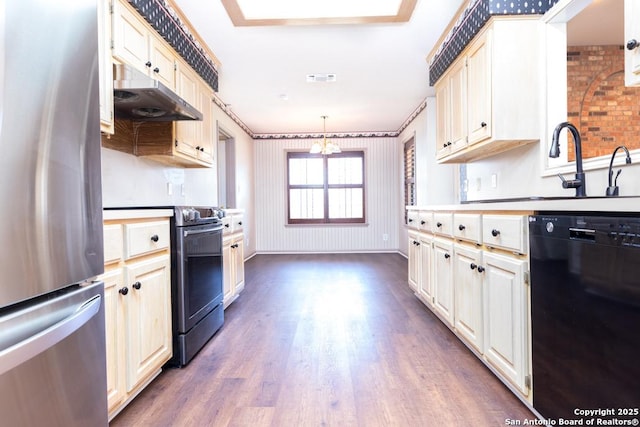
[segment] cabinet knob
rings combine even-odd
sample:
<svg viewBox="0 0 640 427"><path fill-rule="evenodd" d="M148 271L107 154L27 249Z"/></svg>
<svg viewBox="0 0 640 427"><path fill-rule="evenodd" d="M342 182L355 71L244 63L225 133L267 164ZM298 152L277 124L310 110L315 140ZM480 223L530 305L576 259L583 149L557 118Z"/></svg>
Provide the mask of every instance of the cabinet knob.
<svg viewBox="0 0 640 427"><path fill-rule="evenodd" d="M134 289L139 290L141 287L141 282L137 281L138 282L135 282L132 286Z"/></svg>
<svg viewBox="0 0 640 427"><path fill-rule="evenodd" d="M447 143L443 143L443 148L446 148L447 147Z"/></svg>
<svg viewBox="0 0 640 427"><path fill-rule="evenodd" d="M200 151L200 146L197 146L195 147L196 151Z"/></svg>
<svg viewBox="0 0 640 427"><path fill-rule="evenodd" d="M493 229L491 232L491 233L493 237L498 237L496 236L500 235L500 231L496 229Z"/></svg>
<svg viewBox="0 0 640 427"><path fill-rule="evenodd" d="M229 228L230 224L227 223L223 225L226 226L224 227ZM411 222L411 220L408 221Z"/></svg>
<svg viewBox="0 0 640 427"><path fill-rule="evenodd" d="M478 266L477 269L479 273L483 273L485 270L485 268L481 266Z"/></svg>
<svg viewBox="0 0 640 427"><path fill-rule="evenodd" d="M481 122L481 127L487 127L487 123L485 122Z"/></svg>
<svg viewBox="0 0 640 427"><path fill-rule="evenodd" d="M436 225L438 228L441 228L443 224L441 222L437 222Z"/></svg>
<svg viewBox="0 0 640 427"><path fill-rule="evenodd" d="M421 225L423 225L427 222L423 220L421 220L420 224L421 222Z"/></svg>
<svg viewBox="0 0 640 427"><path fill-rule="evenodd" d="M447 141L447 146L451 146L452 144L453 143L449 141L448 143Z"/></svg>
<svg viewBox="0 0 640 427"><path fill-rule="evenodd" d="M204 152L204 147L200 147L200 151L203 152Z"/></svg>
<svg viewBox="0 0 640 427"><path fill-rule="evenodd" d="M627 42L626 46L628 50L633 50L639 46L640 44L636 39L632 39Z"/></svg>
<svg viewBox="0 0 640 427"><path fill-rule="evenodd" d="M460 231L466 230L465 229L466 227L462 224L460 224L458 228Z"/></svg>
<svg viewBox="0 0 640 427"><path fill-rule="evenodd" d="M152 65L153 64L149 61L148 60L145 64L146 67L150 68Z"/></svg>
<svg viewBox="0 0 640 427"><path fill-rule="evenodd" d="M158 242L159 240L159 236L157 235L152 235L150 239L154 242Z"/></svg>
<svg viewBox="0 0 640 427"><path fill-rule="evenodd" d="M119 288L118 292L123 295L127 295L129 291L127 287L124 287L120 289Z"/></svg>
<svg viewBox="0 0 640 427"><path fill-rule="evenodd" d="M240 221L239 220L238 225L242 225L242 221Z"/></svg>
<svg viewBox="0 0 640 427"><path fill-rule="evenodd" d="M158 67L157 67L153 69L154 74L155 73L159 73L160 71Z"/></svg>
<svg viewBox="0 0 640 427"><path fill-rule="evenodd" d="M474 263L471 263L470 265L470 269L473 270L479 267Z"/></svg>
<svg viewBox="0 0 640 427"><path fill-rule="evenodd" d="M446 253L445 252L444 257L445 259L449 259L450 258L450 254Z"/></svg>

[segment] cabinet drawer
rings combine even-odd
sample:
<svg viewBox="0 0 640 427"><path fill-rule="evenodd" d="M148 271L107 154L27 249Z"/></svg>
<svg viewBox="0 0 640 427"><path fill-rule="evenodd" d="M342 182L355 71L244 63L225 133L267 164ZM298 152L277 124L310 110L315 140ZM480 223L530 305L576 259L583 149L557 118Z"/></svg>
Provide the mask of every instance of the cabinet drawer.
<svg viewBox="0 0 640 427"><path fill-rule="evenodd" d="M482 222L481 220L482 216L479 214L463 214L455 213L453 223L453 233L455 238L473 242L478 244L482 243L482 230L481 226Z"/></svg>
<svg viewBox="0 0 640 427"><path fill-rule="evenodd" d="M526 223L526 216L518 215L483 215L483 242L488 246L510 250L523 254L527 253L527 232L525 227Z"/></svg>
<svg viewBox="0 0 640 427"><path fill-rule="evenodd" d="M419 222L419 229L430 233L433 232L433 212L420 211L418 216Z"/></svg>
<svg viewBox="0 0 640 427"><path fill-rule="evenodd" d="M119 224L111 224L109 225L104 225L103 229L104 243L104 264L110 264L114 262L117 262L123 258L123 243L122 226Z"/></svg>
<svg viewBox="0 0 640 427"><path fill-rule="evenodd" d="M233 233L241 232L243 229L243 215L233 215L231 218L231 228Z"/></svg>
<svg viewBox="0 0 640 427"><path fill-rule="evenodd" d="M232 228L231 216L226 216L221 219L223 226L223 232L225 235L233 233L232 232Z"/></svg>
<svg viewBox="0 0 640 427"><path fill-rule="evenodd" d="M433 233L449 237L453 236L452 230L453 226L453 213L441 213L437 212L433 214Z"/></svg>
<svg viewBox="0 0 640 427"><path fill-rule="evenodd" d="M165 249L169 247L169 224L167 220L159 221L139 223L125 224L125 259Z"/></svg>
<svg viewBox="0 0 640 427"><path fill-rule="evenodd" d="M409 210L407 213L407 226L411 228L417 229L418 228L419 220L419 211L415 210Z"/></svg>

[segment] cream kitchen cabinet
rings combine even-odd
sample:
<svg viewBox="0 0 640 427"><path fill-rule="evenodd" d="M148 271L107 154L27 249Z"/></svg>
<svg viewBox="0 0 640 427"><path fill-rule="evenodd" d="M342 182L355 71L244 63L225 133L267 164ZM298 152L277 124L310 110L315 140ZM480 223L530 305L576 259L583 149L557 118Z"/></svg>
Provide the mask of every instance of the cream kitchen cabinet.
<svg viewBox="0 0 640 427"><path fill-rule="evenodd" d="M105 272L100 278L105 281L105 325L107 360L107 387L109 418L113 417L153 379L160 373L162 366L172 357L171 324L169 218L126 219L126 211L120 211L121 219L105 219L104 232Z"/></svg>
<svg viewBox="0 0 640 427"><path fill-rule="evenodd" d="M466 59L463 58L452 65L450 71L435 85L436 95L436 137L437 159L445 158L462 149L467 145L467 112L466 107L467 91L467 74Z"/></svg>
<svg viewBox="0 0 640 427"><path fill-rule="evenodd" d="M454 302L455 331L479 352L483 352L483 280L482 251L475 247L460 244L456 244L454 248Z"/></svg>
<svg viewBox="0 0 640 427"><path fill-rule="evenodd" d="M415 293L419 291L420 270L421 266L419 233L414 231L408 231L408 267L409 265L408 273L408 283Z"/></svg>
<svg viewBox="0 0 640 427"><path fill-rule="evenodd" d="M450 326L454 326L454 305L453 260L453 245L452 241L439 238L435 238L433 242L433 274L434 306L436 313Z"/></svg>
<svg viewBox="0 0 640 427"><path fill-rule="evenodd" d="M113 57L118 60L131 65L146 74L158 80L171 89L175 90L175 63L177 56L173 50L144 20L125 0L113 0Z"/></svg>
<svg viewBox="0 0 640 427"><path fill-rule="evenodd" d="M483 255L484 277L484 295L483 299L484 313L484 355L487 361L496 369L525 396L529 396L529 386L530 370L529 366L530 354L529 331L528 288L525 282L525 273L527 269L527 260L485 251Z"/></svg>
<svg viewBox="0 0 640 427"><path fill-rule="evenodd" d="M624 4L625 34L625 41L626 45L625 54L625 84L628 86L640 86L640 0L625 0Z"/></svg>
<svg viewBox="0 0 640 427"><path fill-rule="evenodd" d="M422 232L409 231L408 248L409 265L408 277L409 285L420 299L427 304L433 305L434 299L434 295L432 275L433 237L430 233Z"/></svg>
<svg viewBox="0 0 640 427"><path fill-rule="evenodd" d="M114 134L114 119L113 76L111 46L112 23L111 6L111 0L98 0L98 47L99 55L98 59L99 65L99 92L101 132L108 134Z"/></svg>
<svg viewBox="0 0 640 427"><path fill-rule="evenodd" d="M440 163L462 163L480 159L539 140L540 132L539 106L540 88L538 73L539 49L526 49L527 60L513 60L522 56L524 46L537 46L539 37L538 17L524 16L493 16L449 69L436 83L437 158ZM461 81L462 88L452 87L451 78ZM454 133L462 126L462 136ZM454 77L461 73L465 79ZM465 68L464 73L459 67Z"/></svg>
<svg viewBox="0 0 640 427"><path fill-rule="evenodd" d="M243 221L243 213L236 212L223 217L223 224L224 228L223 237L223 286L224 292L223 301L225 309L234 301L237 299L244 288L245 283L244 276L244 244Z"/></svg>

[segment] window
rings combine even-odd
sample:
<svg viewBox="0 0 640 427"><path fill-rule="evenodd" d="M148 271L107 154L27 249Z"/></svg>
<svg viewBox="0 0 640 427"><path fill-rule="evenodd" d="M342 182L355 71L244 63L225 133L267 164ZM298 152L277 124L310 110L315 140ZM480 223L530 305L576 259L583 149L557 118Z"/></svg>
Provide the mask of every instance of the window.
<svg viewBox="0 0 640 427"><path fill-rule="evenodd" d="M404 144L404 206L414 206L416 203L416 187L415 164L415 141L413 137ZM403 208L405 215L405 225L407 222L407 211Z"/></svg>
<svg viewBox="0 0 640 427"><path fill-rule="evenodd" d="M288 200L288 224L319 224L364 223L365 219L364 196L364 151L340 152L329 156L302 152L287 152Z"/></svg>

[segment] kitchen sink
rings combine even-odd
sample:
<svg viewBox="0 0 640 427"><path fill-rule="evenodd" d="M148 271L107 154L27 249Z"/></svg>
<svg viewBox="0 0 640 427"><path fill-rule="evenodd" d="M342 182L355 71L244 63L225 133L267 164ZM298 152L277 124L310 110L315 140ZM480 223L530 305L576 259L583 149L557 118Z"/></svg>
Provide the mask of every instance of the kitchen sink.
<svg viewBox="0 0 640 427"><path fill-rule="evenodd" d="M594 199L615 199L632 198L636 198L639 196L625 196L609 197L604 195L602 196L589 196L585 197L565 196L530 196L512 197L492 199L462 201L461 204L490 203L500 203L512 202L533 201L558 200L571 200Z"/></svg>

